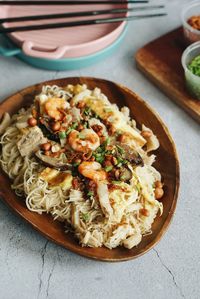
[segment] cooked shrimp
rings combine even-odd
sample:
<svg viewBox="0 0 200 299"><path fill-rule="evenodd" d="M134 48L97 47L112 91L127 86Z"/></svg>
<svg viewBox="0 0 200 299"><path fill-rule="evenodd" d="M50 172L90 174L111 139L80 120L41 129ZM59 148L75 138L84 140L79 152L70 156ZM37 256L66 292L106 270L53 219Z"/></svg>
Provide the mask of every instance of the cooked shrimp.
<svg viewBox="0 0 200 299"><path fill-rule="evenodd" d="M48 115L56 120L60 120L61 119L63 115L59 110L60 109L65 109L67 106L67 102L62 98L51 98L47 100L44 105L45 110Z"/></svg>
<svg viewBox="0 0 200 299"><path fill-rule="evenodd" d="M102 168L100 163L96 162L89 162L85 161L81 163L78 168L79 173L88 178L96 182L106 180L107 176L107 174Z"/></svg>
<svg viewBox="0 0 200 299"><path fill-rule="evenodd" d="M69 135L68 141L70 145L75 151L82 152L86 152L87 150L91 150L93 151L97 149L100 145L100 140L98 135L91 129L84 129L80 132L76 131L78 130L73 130Z"/></svg>

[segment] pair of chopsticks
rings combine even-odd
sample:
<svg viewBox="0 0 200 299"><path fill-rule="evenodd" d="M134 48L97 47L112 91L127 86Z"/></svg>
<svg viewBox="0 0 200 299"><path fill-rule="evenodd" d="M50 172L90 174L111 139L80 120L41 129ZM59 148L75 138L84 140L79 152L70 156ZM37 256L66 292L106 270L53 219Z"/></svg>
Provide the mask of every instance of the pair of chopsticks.
<svg viewBox="0 0 200 299"><path fill-rule="evenodd" d="M106 1L98 0L97 1L93 0L77 0L73 1L67 0L61 0L55 1L57 0L49 1L47 0L43 1L33 0L27 1L29 0L19 1L14 1L10 0L12 1L0 1L0 5L67 5L71 4L69 5L92 4L124 4L128 3L132 4L141 3L147 3L150 1L148 0L129 0L125 1L121 0L110 0Z"/></svg>
<svg viewBox="0 0 200 299"><path fill-rule="evenodd" d="M3 5L68 5L93 4L117 4L132 3L136 4L137 3L147 3L150 1L146 0L129 0L125 1L121 0L113 0L103 1L99 0L95 1L91 0L92 1L86 0L77 0L73 1L67 0L68 1L63 0L59 1L54 0L48 1L49 0L44 1L30 0L31 1L26 0L24 1L0 1L0 4Z"/></svg>
<svg viewBox="0 0 200 299"><path fill-rule="evenodd" d="M114 23L124 21L131 21L137 19L150 18L163 16L167 15L164 13L159 13L155 14L150 14L131 16L117 17L97 19L84 20L68 22L53 23L47 24L36 25L24 26L10 27L8 28L0 27L0 33L9 33L21 31L39 30L60 28L99 24ZM142 7L126 8L128 9L123 8L103 10L75 12L45 15L27 16L17 17L13 17L0 19L0 24L12 22L20 22L27 21L44 20L75 17L92 16L111 14L119 14L134 11L134 12L147 10L151 9L160 9L165 7L162 5L153 6ZM5 3L15 5L23 5L32 3L31 5L38 3L45 3L49 5L50 3L53 5L58 3L62 3L68 4L72 2L72 1L47 1L39 1L0 1L0 5ZM74 3L91 4L91 3L100 4L105 3L103 4L115 3L120 4L141 2L143 3L148 1L112 1L82 1L73 1L74 5Z"/></svg>

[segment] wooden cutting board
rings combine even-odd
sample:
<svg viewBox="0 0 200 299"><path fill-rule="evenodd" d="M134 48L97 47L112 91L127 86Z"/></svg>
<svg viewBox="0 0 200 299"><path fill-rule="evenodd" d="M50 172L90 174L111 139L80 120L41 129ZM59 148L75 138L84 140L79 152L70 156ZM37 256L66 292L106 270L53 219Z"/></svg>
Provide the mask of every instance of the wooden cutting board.
<svg viewBox="0 0 200 299"><path fill-rule="evenodd" d="M173 100L186 111L196 120L200 123L200 101L194 99L187 91L185 86L184 71L181 64L181 57L183 52L186 47L184 43L182 28L179 28L157 39L146 45L142 48L137 51L136 55L136 59L137 67L154 83L168 96Z"/></svg>

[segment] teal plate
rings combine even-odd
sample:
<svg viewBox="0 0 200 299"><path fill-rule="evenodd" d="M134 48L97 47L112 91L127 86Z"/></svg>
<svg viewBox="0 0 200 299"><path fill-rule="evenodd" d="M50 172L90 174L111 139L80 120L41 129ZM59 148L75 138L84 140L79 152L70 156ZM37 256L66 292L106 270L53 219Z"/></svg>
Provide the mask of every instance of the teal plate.
<svg viewBox="0 0 200 299"><path fill-rule="evenodd" d="M60 71L78 69L85 67L98 62L103 59L109 56L118 48L126 34L127 30L127 25L126 27L118 38L110 45L102 50L95 53L91 55L74 58L55 59L35 58L24 54L23 51L14 44L5 36L1 36L0 43L0 55L6 57L15 56L21 60L35 67L48 70L56 70Z"/></svg>

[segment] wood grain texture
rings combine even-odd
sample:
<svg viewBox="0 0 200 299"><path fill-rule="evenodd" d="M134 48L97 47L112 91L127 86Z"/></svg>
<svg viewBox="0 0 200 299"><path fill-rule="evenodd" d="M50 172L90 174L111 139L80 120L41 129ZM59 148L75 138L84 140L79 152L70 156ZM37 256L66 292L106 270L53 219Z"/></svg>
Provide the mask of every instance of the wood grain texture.
<svg viewBox="0 0 200 299"><path fill-rule="evenodd" d="M170 135L167 129L157 114L138 96L127 88L112 82L101 79L91 78L65 78L41 83L27 88L10 97L0 104L0 118L6 111L13 115L19 108L29 106L32 101L35 94L40 92L43 84L64 86L68 84L86 83L90 89L98 86L107 95L111 102L115 103L121 107L126 105L130 108L132 117L135 118L140 127L143 123L152 129L158 137L160 141L160 148L156 151L157 159L155 165L157 169L161 172L165 185L164 189L165 194L162 200L164 207L164 212L162 217L157 217L153 225L153 234L143 237L142 241L137 247L130 250L121 247L111 250L104 247L100 248L91 248L81 247L73 235L64 233L63 224L57 221L53 221L51 216L45 214L41 215L32 212L27 209L23 198L18 198L10 187L11 181L1 170L0 175L0 196L6 204L12 208L17 214L21 216L37 230L47 238L52 241L78 254L91 258L104 261L123 261L135 258L143 254L153 247L161 238L167 229L174 213L177 201L179 185L179 164L174 144Z"/></svg>
<svg viewBox="0 0 200 299"><path fill-rule="evenodd" d="M182 27L175 30L153 41L142 48L137 52L135 57L137 66L144 74L173 100L187 112L197 121L200 122L200 101L195 99L190 95L186 89L185 84L184 71L181 64L181 57L183 52L186 47L183 36Z"/></svg>

